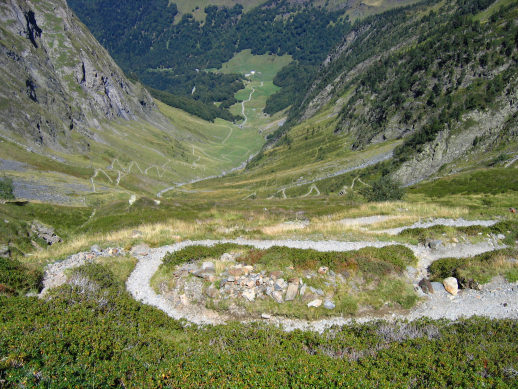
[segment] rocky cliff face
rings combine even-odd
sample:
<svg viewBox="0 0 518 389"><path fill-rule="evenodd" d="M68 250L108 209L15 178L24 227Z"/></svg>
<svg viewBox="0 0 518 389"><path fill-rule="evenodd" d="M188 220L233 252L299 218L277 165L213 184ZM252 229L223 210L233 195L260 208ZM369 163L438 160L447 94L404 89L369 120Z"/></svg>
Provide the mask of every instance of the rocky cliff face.
<svg viewBox="0 0 518 389"><path fill-rule="evenodd" d="M151 98L145 89L128 81L120 69L68 7L65 0L8 0L0 4L0 102L0 136L22 143L46 146L56 150L71 150L88 148L88 138L92 136L87 128L98 127L101 121L117 119L127 120L152 117L158 114Z"/></svg>

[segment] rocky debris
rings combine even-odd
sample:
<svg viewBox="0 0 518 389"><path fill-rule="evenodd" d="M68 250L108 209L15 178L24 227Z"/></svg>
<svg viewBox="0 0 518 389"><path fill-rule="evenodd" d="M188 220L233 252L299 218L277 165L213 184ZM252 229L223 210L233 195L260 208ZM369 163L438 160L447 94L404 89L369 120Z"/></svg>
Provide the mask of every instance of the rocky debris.
<svg viewBox="0 0 518 389"><path fill-rule="evenodd" d="M322 300L320 299L315 299L307 304L308 309L309 308L313 307L316 308L321 306L322 304Z"/></svg>
<svg viewBox="0 0 518 389"><path fill-rule="evenodd" d="M205 292L208 297L213 299L218 297L219 296L219 292L217 288L213 285L210 285Z"/></svg>
<svg viewBox="0 0 518 389"><path fill-rule="evenodd" d="M427 294L433 294L434 292L434 290L432 284L428 278L423 278L418 284L422 291Z"/></svg>
<svg viewBox="0 0 518 389"><path fill-rule="evenodd" d="M497 237L498 240L503 240L507 237L503 234L498 234Z"/></svg>
<svg viewBox="0 0 518 389"><path fill-rule="evenodd" d="M215 266L213 262L203 262L202 265L202 270L207 271L211 271L215 272Z"/></svg>
<svg viewBox="0 0 518 389"><path fill-rule="evenodd" d="M300 287L299 294L300 296L304 296L306 292L307 288L307 285L306 284L302 284L301 289Z"/></svg>
<svg viewBox="0 0 518 389"><path fill-rule="evenodd" d="M96 244L91 246L90 251L96 254L100 253L102 251L99 245Z"/></svg>
<svg viewBox="0 0 518 389"><path fill-rule="evenodd" d="M479 283L472 279L468 279L458 278L457 280L460 287L460 288L465 289L481 290L481 287Z"/></svg>
<svg viewBox="0 0 518 389"><path fill-rule="evenodd" d="M318 269L318 273L322 275L324 275L328 273L329 269L327 266L322 266Z"/></svg>
<svg viewBox="0 0 518 389"><path fill-rule="evenodd" d="M290 301L294 300L297 295L298 291L298 282L296 283L290 283L287 288L285 299L286 301Z"/></svg>
<svg viewBox="0 0 518 389"><path fill-rule="evenodd" d="M62 240L54 231L53 227L43 225L43 224L37 221L34 221L31 226L31 232L35 234L38 238L42 239L49 245L53 245L53 244L61 242Z"/></svg>
<svg viewBox="0 0 518 389"><path fill-rule="evenodd" d="M281 291L287 288L288 286L288 284L284 279L280 278L276 280L274 286L275 290L280 291Z"/></svg>
<svg viewBox="0 0 518 389"><path fill-rule="evenodd" d="M442 247L443 243L442 240L433 240L428 242L427 241L427 245L430 249L434 250L437 250Z"/></svg>
<svg viewBox="0 0 518 389"><path fill-rule="evenodd" d="M327 310L331 310L335 308L336 307L334 303L330 300L326 300L324 303L324 308L329 309Z"/></svg>
<svg viewBox="0 0 518 389"><path fill-rule="evenodd" d="M262 313L264 314L261 314L261 318L264 319L268 320L271 319L271 315L266 313Z"/></svg>
<svg viewBox="0 0 518 389"><path fill-rule="evenodd" d="M147 244L142 243L142 244L137 245L132 247L130 251L131 255L136 256L145 256L149 254L150 248Z"/></svg>
<svg viewBox="0 0 518 389"><path fill-rule="evenodd" d="M283 298L283 294L279 291L273 291L271 294L272 298L279 304L284 302Z"/></svg>
<svg viewBox="0 0 518 389"><path fill-rule="evenodd" d="M221 254L220 261L225 262L232 262L236 259L236 255L228 253Z"/></svg>
<svg viewBox="0 0 518 389"><path fill-rule="evenodd" d="M243 297L247 299L247 300L251 302L255 300L255 291L252 289L246 289L242 294ZM282 300L282 295L281 298Z"/></svg>
<svg viewBox="0 0 518 389"><path fill-rule="evenodd" d="M447 292L454 296L457 295L458 291L458 283L456 278L452 277L449 277L445 279L444 278L443 283L444 287Z"/></svg>
<svg viewBox="0 0 518 389"><path fill-rule="evenodd" d="M9 258L10 256L10 249L8 245L0 245L0 257L3 258Z"/></svg>
<svg viewBox="0 0 518 389"><path fill-rule="evenodd" d="M310 286L309 288L311 292L315 294L320 296L324 296L324 293L322 289L318 289Z"/></svg>

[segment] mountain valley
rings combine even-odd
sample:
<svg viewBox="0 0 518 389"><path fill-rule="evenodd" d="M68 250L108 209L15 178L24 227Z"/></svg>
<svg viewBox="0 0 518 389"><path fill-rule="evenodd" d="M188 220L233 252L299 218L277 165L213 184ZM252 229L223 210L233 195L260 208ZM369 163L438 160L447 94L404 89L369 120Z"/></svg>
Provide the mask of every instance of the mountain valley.
<svg viewBox="0 0 518 389"><path fill-rule="evenodd" d="M169 1L163 0L8 0L0 9L0 387L372 387L514 387L518 370L518 173L518 4L511 0L342 1L248 0Z"/></svg>

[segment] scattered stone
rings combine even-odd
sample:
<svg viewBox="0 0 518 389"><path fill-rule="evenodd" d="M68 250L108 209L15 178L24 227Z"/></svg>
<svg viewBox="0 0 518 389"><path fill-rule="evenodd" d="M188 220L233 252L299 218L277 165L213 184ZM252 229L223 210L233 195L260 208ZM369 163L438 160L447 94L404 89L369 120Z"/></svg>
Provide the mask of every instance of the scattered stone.
<svg viewBox="0 0 518 389"><path fill-rule="evenodd" d="M283 275L283 272L281 271L273 271L270 273L270 277L274 280L278 279L279 278Z"/></svg>
<svg viewBox="0 0 518 389"><path fill-rule="evenodd" d="M273 291L271 294L272 298L278 303L283 303L283 296L281 292L277 291Z"/></svg>
<svg viewBox="0 0 518 389"><path fill-rule="evenodd" d="M444 287L447 292L454 296L457 295L458 291L458 283L456 278L452 277L449 277L445 279L444 278L443 283Z"/></svg>
<svg viewBox="0 0 518 389"><path fill-rule="evenodd" d="M207 296L211 298L216 298L218 296L219 292L216 288L216 287L212 285L208 287L206 291Z"/></svg>
<svg viewBox="0 0 518 389"><path fill-rule="evenodd" d="M468 279L470 280L458 280L458 282L462 288L467 289L471 289L480 291L482 289L479 283L472 279Z"/></svg>
<svg viewBox="0 0 518 389"><path fill-rule="evenodd" d="M145 256L149 254L149 250L150 250L149 246L146 244L143 243L132 247L130 251L131 255L136 256Z"/></svg>
<svg viewBox="0 0 518 389"><path fill-rule="evenodd" d="M309 288L311 291L311 292L320 296L323 296L324 294L323 290L321 289L317 289L313 287L310 286Z"/></svg>
<svg viewBox="0 0 518 389"><path fill-rule="evenodd" d="M230 275L235 277L239 277L242 276L246 274L246 270L240 265L236 265L228 269L229 276Z"/></svg>
<svg viewBox="0 0 518 389"><path fill-rule="evenodd" d="M312 301L307 304L308 308L314 307L316 308L321 306L322 304L322 300L318 299L316 299Z"/></svg>
<svg viewBox="0 0 518 389"><path fill-rule="evenodd" d="M206 270L215 271L215 266L213 262L203 262L202 265L202 270Z"/></svg>
<svg viewBox="0 0 518 389"><path fill-rule="evenodd" d="M433 240L428 242L428 247L433 250L436 250L440 248L443 244L442 240Z"/></svg>
<svg viewBox="0 0 518 389"><path fill-rule="evenodd" d="M232 262L236 259L235 258L232 254L228 253L224 253L220 258L220 261L227 262Z"/></svg>
<svg viewBox="0 0 518 389"><path fill-rule="evenodd" d="M268 320L271 319L271 315L266 313L263 313L261 316L261 318Z"/></svg>
<svg viewBox="0 0 518 389"><path fill-rule="evenodd" d="M37 221L34 221L31 226L31 231L38 237L44 240L48 245L52 245L56 243L62 242L62 240L59 236L55 234L53 227L46 226Z"/></svg>
<svg viewBox="0 0 518 389"><path fill-rule="evenodd" d="M504 234L498 234L497 237L497 239L502 240L506 238Z"/></svg>
<svg viewBox="0 0 518 389"><path fill-rule="evenodd" d="M253 280L247 280L249 281L245 281L245 286L250 289L256 287L254 286L259 286L257 285L257 281Z"/></svg>
<svg viewBox="0 0 518 389"><path fill-rule="evenodd" d="M90 251L96 254L100 254L102 250L101 250L100 246L95 244L91 246Z"/></svg>
<svg viewBox="0 0 518 389"><path fill-rule="evenodd" d="M245 275L247 275L254 270L254 267L249 265L247 266L243 266L244 272L245 270Z"/></svg>
<svg viewBox="0 0 518 389"><path fill-rule="evenodd" d="M274 288L276 289L274 290L280 291L286 289L288 286L287 282L284 279L280 278L275 282Z"/></svg>
<svg viewBox="0 0 518 389"><path fill-rule="evenodd" d="M331 310L335 308L335 304L331 301L330 300L326 300L324 303L324 308L329 309L327 310Z"/></svg>
<svg viewBox="0 0 518 389"><path fill-rule="evenodd" d="M288 286L285 298L286 301L290 301L294 300L297 294L298 290L298 283L290 283Z"/></svg>
<svg viewBox="0 0 518 389"><path fill-rule="evenodd" d="M255 300L255 291L252 289L246 289L242 294L242 296L246 298L247 300L251 302ZM282 300L282 296L281 294L281 298Z"/></svg>
<svg viewBox="0 0 518 389"><path fill-rule="evenodd" d="M0 257L5 258L9 258L10 256L10 250L8 245L0 245Z"/></svg>
<svg viewBox="0 0 518 389"><path fill-rule="evenodd" d="M299 292L300 296L304 296L304 295L306 292L307 288L306 284L303 284L301 287Z"/></svg>
<svg viewBox="0 0 518 389"><path fill-rule="evenodd" d="M321 266L318 270L318 273L324 275L322 274L327 274L329 270L329 268L325 266Z"/></svg>
<svg viewBox="0 0 518 389"><path fill-rule="evenodd" d="M135 203L137 199L136 195L132 194L130 197L130 200L129 198L128 202L130 206L134 204Z"/></svg>
<svg viewBox="0 0 518 389"><path fill-rule="evenodd" d="M459 241L455 236L453 239L452 237L452 242L455 243L459 243Z"/></svg>

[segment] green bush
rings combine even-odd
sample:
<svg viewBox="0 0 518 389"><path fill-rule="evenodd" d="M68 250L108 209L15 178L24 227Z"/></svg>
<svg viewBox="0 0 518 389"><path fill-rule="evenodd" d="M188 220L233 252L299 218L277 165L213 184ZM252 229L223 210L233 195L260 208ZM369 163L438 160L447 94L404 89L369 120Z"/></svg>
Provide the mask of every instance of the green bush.
<svg viewBox="0 0 518 389"><path fill-rule="evenodd" d="M40 290L43 277L43 275L41 271L30 269L19 262L20 261L0 257L0 293L19 294L21 295L32 290Z"/></svg>
<svg viewBox="0 0 518 389"><path fill-rule="evenodd" d="M3 177L0 181L0 199L9 200L11 200L15 198L14 193L14 189L12 179L5 177Z"/></svg>
<svg viewBox="0 0 518 389"><path fill-rule="evenodd" d="M362 194L369 202L375 202L401 200L404 194L404 191L397 182L392 179L388 176L383 176L369 187L362 189Z"/></svg>

